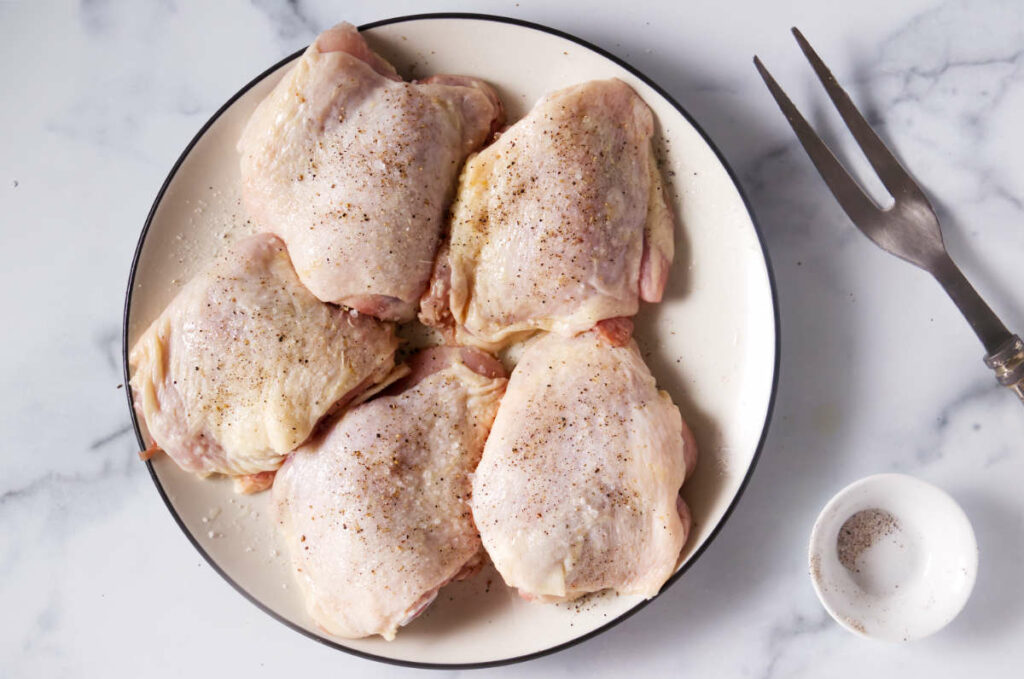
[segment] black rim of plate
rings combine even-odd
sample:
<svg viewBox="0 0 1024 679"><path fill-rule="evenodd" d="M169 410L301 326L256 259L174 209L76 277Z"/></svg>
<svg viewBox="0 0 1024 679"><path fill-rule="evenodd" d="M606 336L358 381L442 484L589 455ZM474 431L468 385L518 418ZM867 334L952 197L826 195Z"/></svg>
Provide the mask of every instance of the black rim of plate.
<svg viewBox="0 0 1024 679"><path fill-rule="evenodd" d="M754 215L750 202L732 168L704 130L672 96L642 73L620 58L589 42L562 31L520 19L486 14L452 12L407 15L368 23L358 27L361 31L392 24L431 19L459 19L489 21L513 25L543 32L571 41L600 55L624 69L653 89L676 109L694 128L714 153L738 191L756 233L765 265L773 305L775 353L771 391L761 434L749 467L734 497L720 520L706 540L691 556L683 566L666 581L656 598L677 581L698 559L715 539L733 512L750 481L763 449L774 409L779 379L780 355L780 323L778 298L773 270L763 235ZM627 619L648 605L654 598L641 602L613 620L581 636L543 650L520 656L475 663L425 663L384 657L350 648L312 632L278 614L258 600L227 574L203 548L188 529L174 507L160 481L151 462L146 461L150 476L171 515L189 541L211 567L241 595L262 611L286 626L320 643L358 657L399 666L428 669L471 669L492 667L523 662L558 652L595 637ZM122 337L122 354L125 389L131 420L140 449L146 448L132 402L128 358L128 328L137 268L146 237L163 196L186 158L197 143L222 114L253 87L280 67L296 58L303 52L303 48L275 63L244 86L214 113L188 144L173 166L157 194L143 228L133 257L124 307Z"/></svg>

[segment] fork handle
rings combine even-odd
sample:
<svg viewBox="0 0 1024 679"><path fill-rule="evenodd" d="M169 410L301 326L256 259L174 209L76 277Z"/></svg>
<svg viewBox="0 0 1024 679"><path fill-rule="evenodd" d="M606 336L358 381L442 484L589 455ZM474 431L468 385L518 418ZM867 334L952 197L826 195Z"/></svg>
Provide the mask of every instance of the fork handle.
<svg viewBox="0 0 1024 679"><path fill-rule="evenodd" d="M942 257L931 265L931 272L955 303L985 347L987 354L984 359L985 364L994 371L997 381L1011 390L1024 402L1024 343L1019 336L1011 333L981 297L948 255L944 252Z"/></svg>
<svg viewBox="0 0 1024 679"><path fill-rule="evenodd" d="M948 254L944 252L937 260L931 263L929 270L942 286L956 305L984 346L989 355L995 355L1012 336L1006 327L974 288Z"/></svg>
<svg viewBox="0 0 1024 679"><path fill-rule="evenodd" d="M1012 335L995 351L986 356L984 360L985 364L995 372L997 381L1002 385L1007 387L1016 394L1024 402L1024 343L1018 335Z"/></svg>

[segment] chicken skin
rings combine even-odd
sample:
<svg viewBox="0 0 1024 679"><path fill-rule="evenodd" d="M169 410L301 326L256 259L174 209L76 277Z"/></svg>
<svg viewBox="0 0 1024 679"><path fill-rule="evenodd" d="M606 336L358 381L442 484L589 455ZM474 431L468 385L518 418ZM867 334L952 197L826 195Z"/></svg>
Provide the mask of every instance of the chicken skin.
<svg viewBox="0 0 1024 679"><path fill-rule="evenodd" d="M660 302L673 256L674 220L652 152L653 114L639 96L623 82L613 79L583 83L549 94L540 100L528 115L501 134L497 141L467 161L453 206L450 238L438 256L429 291L424 297L420 317L423 322L446 330L455 342L497 350L540 329L571 336L606 321L636 314L640 299ZM627 343L629 326L621 323L612 335Z"/></svg>
<svg viewBox="0 0 1024 679"><path fill-rule="evenodd" d="M428 283L445 216L463 160L487 141L503 120L503 109L492 87L474 78L442 75L416 82L404 82L384 59L372 52L356 29L345 22L321 34L253 113L239 141L243 195L246 208L262 230L279 235L286 243L299 278L319 300L345 305L385 320L407 321L415 317L418 301Z"/></svg>
<svg viewBox="0 0 1024 679"><path fill-rule="evenodd" d="M473 482L473 514L486 550L505 582L530 600L563 601L605 589L652 598L674 571L689 530L689 514L679 495L681 484L697 459L693 438L667 393L659 391L634 342L615 348L591 332L570 339L549 333L528 344L510 380Z"/></svg>
<svg viewBox="0 0 1024 679"><path fill-rule="evenodd" d="M177 296L137 341L129 356L134 404L156 445L167 453L182 469L204 476L214 473L241 476L276 470L289 452L304 442L323 415L339 407L385 377L393 367L397 342L392 325L320 302L302 286L293 269L283 242L271 235L260 234L236 243L181 289Z"/></svg>
<svg viewBox="0 0 1024 679"><path fill-rule="evenodd" d="M410 361L412 372L376 398L349 410L319 437L295 451L275 477L272 493L277 518L311 616L327 633L353 639L377 634L393 640L398 627L412 620L429 605L443 585L476 570L482 563L480 541L469 510L470 476L477 464L506 383L500 363L476 349L447 347L423 350Z"/></svg>

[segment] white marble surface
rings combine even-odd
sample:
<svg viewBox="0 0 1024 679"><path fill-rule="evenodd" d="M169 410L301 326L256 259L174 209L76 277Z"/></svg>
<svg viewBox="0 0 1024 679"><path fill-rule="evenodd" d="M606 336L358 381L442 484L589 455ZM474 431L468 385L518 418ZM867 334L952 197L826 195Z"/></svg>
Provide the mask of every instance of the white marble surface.
<svg viewBox="0 0 1024 679"><path fill-rule="evenodd" d="M490 672L497 675L788 677L1018 676L1024 660L1024 589L1018 580L1024 560L1024 408L996 386L981 362L981 347L940 289L925 275L875 249L849 225L804 156L749 63L757 51L812 119L834 132L840 128L786 29L799 24L935 199L952 253L1009 326L1024 331L1024 57L1024 5L1018 2L791 2L625 4L617 2L378 2L361 5L326 2L6 2L0 3L0 205L4 322L0 391L0 671L3 676L179 676L185 674L408 676L413 672L349 657L288 631L241 598L206 565L174 524L137 459L121 388L120 314L131 255L150 203L179 152L213 111L251 77L340 18L359 23L414 12L463 9L522 17L577 34L631 61L670 91L717 141L750 195L773 258L782 311L782 372L774 423L753 483L719 538L681 581L645 610L605 635L555 656ZM817 512L835 491L861 476L882 471L905 471L944 487L962 504L975 525L981 554L978 586L962 615L937 636L908 646L883 645L854 638L831 621L815 598L806 571L806 539Z"/></svg>

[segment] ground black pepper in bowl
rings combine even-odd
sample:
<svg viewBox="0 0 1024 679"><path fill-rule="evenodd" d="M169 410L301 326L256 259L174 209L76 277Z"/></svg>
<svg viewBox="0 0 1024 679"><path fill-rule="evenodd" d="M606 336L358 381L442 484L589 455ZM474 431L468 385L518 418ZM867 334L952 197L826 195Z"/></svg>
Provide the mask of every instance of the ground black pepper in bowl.
<svg viewBox="0 0 1024 679"><path fill-rule="evenodd" d="M899 521L890 513L880 509L874 508L859 511L846 520L840 529L837 541L838 559L844 567L853 572L860 572L856 562L862 554L879 540L892 534L900 529Z"/></svg>

